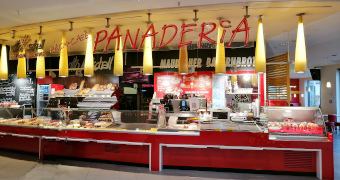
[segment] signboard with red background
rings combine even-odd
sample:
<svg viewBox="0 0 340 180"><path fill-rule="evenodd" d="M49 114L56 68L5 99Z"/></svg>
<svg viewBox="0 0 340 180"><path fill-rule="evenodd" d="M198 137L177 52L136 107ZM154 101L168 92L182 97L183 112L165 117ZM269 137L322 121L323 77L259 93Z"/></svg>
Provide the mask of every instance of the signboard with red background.
<svg viewBox="0 0 340 180"><path fill-rule="evenodd" d="M177 73L155 73L154 75L154 79L155 87L154 92L156 92L157 96L157 98L162 98L166 93L177 94L179 97L184 93L188 94L203 95L207 98L207 102L208 101L212 99L212 74L214 74L214 72L210 71L202 71L200 72L195 72L191 74L185 75L180 75Z"/></svg>

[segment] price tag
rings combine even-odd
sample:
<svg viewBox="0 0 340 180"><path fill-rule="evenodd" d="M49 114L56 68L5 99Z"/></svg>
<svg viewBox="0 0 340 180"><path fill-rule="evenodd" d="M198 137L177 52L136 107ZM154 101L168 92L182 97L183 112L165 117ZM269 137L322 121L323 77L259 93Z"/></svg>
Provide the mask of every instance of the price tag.
<svg viewBox="0 0 340 180"><path fill-rule="evenodd" d="M92 97L92 95L89 95L89 97Z"/></svg>
<svg viewBox="0 0 340 180"><path fill-rule="evenodd" d="M85 95L82 95L82 97L85 97Z"/></svg>
<svg viewBox="0 0 340 180"><path fill-rule="evenodd" d="M52 98L55 98L55 96L52 96Z"/></svg>
<svg viewBox="0 0 340 180"><path fill-rule="evenodd" d="M94 97L97 97L97 95L94 95Z"/></svg>
<svg viewBox="0 0 340 180"><path fill-rule="evenodd" d="M102 97L105 97L105 95L102 95Z"/></svg>
<svg viewBox="0 0 340 180"><path fill-rule="evenodd" d="M150 131L157 131L157 128L151 128Z"/></svg>
<svg viewBox="0 0 340 180"><path fill-rule="evenodd" d="M67 97L70 97L70 95L67 95Z"/></svg>
<svg viewBox="0 0 340 180"><path fill-rule="evenodd" d="M107 95L107 97L112 97L109 95Z"/></svg>

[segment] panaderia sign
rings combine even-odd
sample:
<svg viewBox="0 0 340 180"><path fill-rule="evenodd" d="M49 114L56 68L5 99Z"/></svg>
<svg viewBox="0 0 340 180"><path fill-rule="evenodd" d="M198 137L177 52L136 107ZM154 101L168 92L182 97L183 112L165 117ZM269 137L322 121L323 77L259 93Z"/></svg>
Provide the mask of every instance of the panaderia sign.
<svg viewBox="0 0 340 180"><path fill-rule="evenodd" d="M130 30L126 30L125 38L122 38L123 35L121 34L118 25L112 32L110 36L107 30L101 30L96 33L96 37L94 43L94 53L96 53L98 44L103 43L107 43L102 53L106 53L109 46L112 40L117 40L119 45L121 39L124 39L123 43L123 52L126 48L127 41L128 39L133 50L137 49L139 52L143 46L143 43L146 37L152 37L152 49L156 49L156 35L160 33L155 30L153 23L152 23L141 37L141 43L137 46L137 40L139 36L140 28L138 28L135 37L131 37ZM161 38L160 42L157 47L159 49L169 44L176 36L178 32L180 35L180 40L178 46L180 48L184 46L190 45L194 42L188 41L183 42L183 35L192 31L194 31L194 27L199 26L196 24L183 24L180 28L175 25L171 24L169 25L164 25L162 28ZM211 22L204 22L200 25L201 27L201 31L197 38L199 38L198 49L202 48L202 41L205 40L209 41L212 44L216 44L216 41L207 36L215 30L217 26L221 26L224 30L221 38L219 43L224 43L224 39L227 29L231 28L231 21L224 19L226 20L221 20L219 24ZM249 28L248 23L245 17L233 31L230 39L227 44L227 47L230 47L237 33L245 32L245 36L244 45L248 45L249 41ZM165 40L165 35L168 35L171 37L169 40ZM166 30L173 29L172 34L166 34L170 32ZM206 29L207 25L213 27L209 30Z"/></svg>

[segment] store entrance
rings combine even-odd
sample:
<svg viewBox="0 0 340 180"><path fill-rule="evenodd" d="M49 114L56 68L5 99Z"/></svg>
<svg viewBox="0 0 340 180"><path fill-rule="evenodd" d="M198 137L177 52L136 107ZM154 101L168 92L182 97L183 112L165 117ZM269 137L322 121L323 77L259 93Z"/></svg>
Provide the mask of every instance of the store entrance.
<svg viewBox="0 0 340 180"><path fill-rule="evenodd" d="M321 99L321 82L319 81L307 81L306 92L306 96L305 103L307 107L320 107Z"/></svg>

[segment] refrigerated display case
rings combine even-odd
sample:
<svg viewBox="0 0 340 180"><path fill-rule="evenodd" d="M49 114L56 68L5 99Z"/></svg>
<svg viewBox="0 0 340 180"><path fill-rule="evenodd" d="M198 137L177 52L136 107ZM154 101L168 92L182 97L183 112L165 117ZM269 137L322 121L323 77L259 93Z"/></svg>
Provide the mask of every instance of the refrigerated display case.
<svg viewBox="0 0 340 180"><path fill-rule="evenodd" d="M47 108L47 105L49 101L51 92L51 85L47 84L43 85L44 84L38 84L37 87L37 114L40 116L43 111L42 112L42 108Z"/></svg>
<svg viewBox="0 0 340 180"><path fill-rule="evenodd" d="M268 109L268 130L270 135L272 139L291 140L324 140L326 137L326 132L325 123L320 109L315 107L271 107L271 105Z"/></svg>

